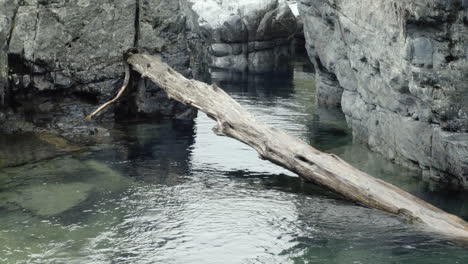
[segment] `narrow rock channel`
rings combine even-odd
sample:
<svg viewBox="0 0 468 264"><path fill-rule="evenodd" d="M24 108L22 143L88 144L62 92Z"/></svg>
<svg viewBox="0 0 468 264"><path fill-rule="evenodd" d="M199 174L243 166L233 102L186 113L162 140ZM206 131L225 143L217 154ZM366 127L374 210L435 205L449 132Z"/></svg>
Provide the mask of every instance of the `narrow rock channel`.
<svg viewBox="0 0 468 264"><path fill-rule="evenodd" d="M185 76L218 85L261 120L302 139L322 151L336 154L357 168L393 184L467 221L468 181L468 0L425 0L359 0L349 1L315 0L102 0L0 0L0 263L423 263L468 263L467 249L388 215L354 204L316 186L303 182L292 173L258 158L255 152L229 139L212 136L210 119L191 108L172 100L156 85L133 72L130 85L124 97L92 121L83 121L84 117L115 96L123 81L123 53L130 48L138 48L141 52L160 55L165 62Z"/></svg>

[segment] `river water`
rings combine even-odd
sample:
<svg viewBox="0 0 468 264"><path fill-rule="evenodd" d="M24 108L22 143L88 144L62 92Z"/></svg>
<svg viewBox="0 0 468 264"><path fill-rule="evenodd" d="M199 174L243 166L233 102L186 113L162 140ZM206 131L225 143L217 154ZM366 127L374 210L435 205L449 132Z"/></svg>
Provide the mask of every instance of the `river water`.
<svg viewBox="0 0 468 264"><path fill-rule="evenodd" d="M57 157L12 168L0 169L0 263L412 263L468 263L468 250L455 243L422 231L419 227L379 211L358 206L314 185L303 182L294 174L260 159L250 148L229 138L217 137L210 131L215 123L200 113L195 122L165 121L154 123L127 123L118 125L111 133L112 141L93 147L89 151ZM213 80L261 120L301 138L323 151L335 153L362 170L392 183L452 213L468 219L468 194L447 189L421 180L420 175L392 164L359 144L354 144L344 117L337 111L321 109L314 105L314 75L297 68L292 79L281 76L253 76L213 71ZM27 144L32 150L23 146L21 152L44 153L46 147L41 144ZM2 140L2 148L14 149L19 140Z"/></svg>

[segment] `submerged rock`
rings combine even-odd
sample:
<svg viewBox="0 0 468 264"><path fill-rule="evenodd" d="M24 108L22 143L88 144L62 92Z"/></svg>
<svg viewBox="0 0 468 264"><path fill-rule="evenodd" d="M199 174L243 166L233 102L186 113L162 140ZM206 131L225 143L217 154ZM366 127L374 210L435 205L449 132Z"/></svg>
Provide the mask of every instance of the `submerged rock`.
<svg viewBox="0 0 468 264"><path fill-rule="evenodd" d="M5 169L0 172L0 208L5 208L11 210L20 209L24 209L39 216L47 217L57 215L65 212L84 202L91 196L115 193L123 190L131 184L132 180L106 165L95 160L82 161L68 157L28 165L14 168Z"/></svg>
<svg viewBox="0 0 468 264"><path fill-rule="evenodd" d="M63 138L47 133L25 133L23 134L14 135L4 134L0 134L0 168L15 166L52 158L56 157L65 153L73 152L81 150L81 148L69 142Z"/></svg>
<svg viewBox="0 0 468 264"><path fill-rule="evenodd" d="M399 163L415 169L422 169L424 173L441 180L468 186L467 132L468 128L468 48L467 6L460 1L431 0L422 5L416 1L377 1L367 0L334 2L326 0L302 0L299 9L302 17L309 56L314 63L316 74L318 103L330 106L341 106L356 139L367 144L374 150Z"/></svg>
<svg viewBox="0 0 468 264"><path fill-rule="evenodd" d="M78 205L82 202L87 199L93 189L93 185L84 183L68 183L66 184L52 184L33 186L18 190L9 201L16 204L22 208L32 212L39 216L51 216L60 214Z"/></svg>
<svg viewBox="0 0 468 264"><path fill-rule="evenodd" d="M86 182L93 185L96 191L103 192L115 192L123 189L127 187L131 183L131 179L122 175L122 174L102 163L93 160L89 160L82 163L82 167L83 166L88 170L91 175L88 178Z"/></svg>

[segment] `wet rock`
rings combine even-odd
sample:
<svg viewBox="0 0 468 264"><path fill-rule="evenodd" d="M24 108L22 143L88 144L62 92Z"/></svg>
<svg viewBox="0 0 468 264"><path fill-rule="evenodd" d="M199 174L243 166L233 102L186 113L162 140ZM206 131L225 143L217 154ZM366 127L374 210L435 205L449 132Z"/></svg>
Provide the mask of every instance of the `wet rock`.
<svg viewBox="0 0 468 264"><path fill-rule="evenodd" d="M321 104L341 107L353 132L354 138L367 144L374 150L397 162L419 170L440 180L458 183L465 186L468 178L466 156L462 150L467 142L463 136L468 130L468 70L466 12L462 1L429 0L424 6L412 1L375 1L367 0L334 2L326 0L302 0L299 9L304 26L304 30L309 56L313 62L317 78L317 99Z"/></svg>

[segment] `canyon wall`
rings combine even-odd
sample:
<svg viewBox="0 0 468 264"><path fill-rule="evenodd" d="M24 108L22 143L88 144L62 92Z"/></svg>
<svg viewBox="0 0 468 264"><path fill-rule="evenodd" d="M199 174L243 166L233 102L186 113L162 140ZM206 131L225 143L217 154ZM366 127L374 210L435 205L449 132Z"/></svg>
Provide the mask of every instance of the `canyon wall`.
<svg viewBox="0 0 468 264"><path fill-rule="evenodd" d="M327 0L301 0L299 8L303 22L308 52L316 70L318 104L330 107L341 107L353 132L355 139L369 145L372 149L399 163L415 169L422 169L426 177L468 186L468 0L428 0L424 1L404 0L357 0L353 1Z"/></svg>
<svg viewBox="0 0 468 264"><path fill-rule="evenodd" d="M93 136L108 131L99 123L84 122L83 118L100 104L114 97L121 84L123 77L123 66L122 53L130 48L137 47L150 53L160 53L169 64L187 75L192 75L192 68L202 69L204 65L198 54L203 55L203 39L195 27L190 28L186 26L195 16L186 2L163 0L145 0L97 1L83 0L61 1L29 0L0 0L0 131L9 133L44 130L72 138L76 136ZM196 112L174 101L168 99L160 89L135 77L129 95L109 110L101 117L101 121L113 121L117 116L138 115L192 117Z"/></svg>
<svg viewBox="0 0 468 264"><path fill-rule="evenodd" d="M105 0L101 1L81 0L0 0L0 132L6 133L40 131L48 131L70 138L86 136L106 135L108 131L104 124L110 125L116 119L127 119L131 117L163 117L191 119L196 115L195 111L167 98L161 90L150 82L135 76L125 97L99 117L99 122L86 122L82 119L100 104L112 98L120 87L124 72L122 58L122 53L133 46L149 54L160 54L167 63L186 76L204 80L209 76L209 67L220 67L228 70L257 72L278 71L289 71L292 55L292 39L296 29L296 21L285 0L202 1L188 0Z"/></svg>

